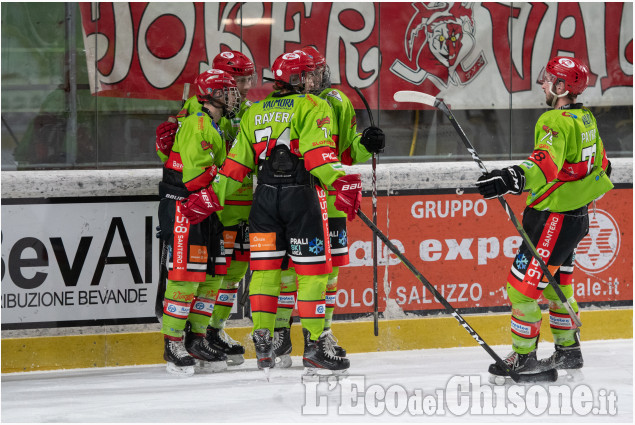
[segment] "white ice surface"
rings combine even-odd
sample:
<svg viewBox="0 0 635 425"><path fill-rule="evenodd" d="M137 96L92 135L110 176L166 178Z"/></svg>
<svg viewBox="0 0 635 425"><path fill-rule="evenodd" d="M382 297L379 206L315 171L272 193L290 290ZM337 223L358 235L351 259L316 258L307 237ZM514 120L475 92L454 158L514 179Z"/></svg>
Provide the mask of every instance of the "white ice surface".
<svg viewBox="0 0 635 425"><path fill-rule="evenodd" d="M268 383L262 371L255 369L255 360L249 359L242 365L222 373L180 378L166 374L164 365L3 374L1 385L1 422L26 422L115 423L128 422L163 423L274 422L293 423L316 422L417 422L421 423L450 422L466 423L477 422L512 423L527 422L595 422L633 422L633 340L584 341L584 381L567 383L561 378L554 386L525 384L517 388L511 384L495 388L487 383L487 367L491 360L488 354L479 347L354 354L349 355L351 362L349 382L302 384L301 357L293 357L295 367L288 369L272 369ZM395 403L385 402L382 394L384 390L393 395L402 393L403 399L391 397L406 406L409 396L413 407L395 415L390 412ZM551 392L558 388L571 394L560 399L563 405L572 407L572 413L554 414L558 398ZM413 403L420 399L432 403L434 398L441 401L443 412L430 408L435 414L422 413L423 408ZM467 375L481 384L458 394L456 383ZM361 383L363 378L365 385L354 403L344 402L341 412L339 405L351 396L352 382ZM504 414L477 414L482 406L494 407L493 398L506 401L495 408ZM542 343L537 356L545 357L551 354L552 344ZM615 406L614 415L593 415L593 405L608 413ZM500 356L506 355L510 347L493 347ZM319 413L326 409L326 414L308 414L303 408ZM467 413L461 415L459 406L469 408ZM611 405L608 401L613 395L618 398ZM361 408L361 414L350 414ZM592 412L585 415L585 406Z"/></svg>

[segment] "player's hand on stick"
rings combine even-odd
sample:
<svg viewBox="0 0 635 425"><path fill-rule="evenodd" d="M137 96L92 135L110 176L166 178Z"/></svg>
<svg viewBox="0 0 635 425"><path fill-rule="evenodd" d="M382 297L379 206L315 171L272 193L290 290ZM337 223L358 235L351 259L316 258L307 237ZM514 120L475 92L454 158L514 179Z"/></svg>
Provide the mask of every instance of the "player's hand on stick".
<svg viewBox="0 0 635 425"><path fill-rule="evenodd" d="M175 117L170 117L169 120L162 123L157 127L156 132L156 150L167 156L169 156L173 146L175 139L175 135L178 129L178 125L177 121Z"/></svg>
<svg viewBox="0 0 635 425"><path fill-rule="evenodd" d="M191 224L198 224L204 220L213 213L223 209L216 194L211 187L207 187L191 194L182 204L181 211Z"/></svg>
<svg viewBox="0 0 635 425"><path fill-rule="evenodd" d="M486 199L492 199L509 193L517 195L523 191L525 184L525 178L523 170L518 166L514 166L498 170L494 170L482 175L478 180L476 184L481 195Z"/></svg>
<svg viewBox="0 0 635 425"><path fill-rule="evenodd" d="M336 191L336 199L334 203L335 208L338 210L346 213L349 221L353 221L361 204L362 194L361 174L353 174L340 177L332 183Z"/></svg>
<svg viewBox="0 0 635 425"><path fill-rule="evenodd" d="M383 152L385 145L385 135L381 129L377 127L372 126L365 129L362 133L361 137L360 142L366 149L370 153L378 153Z"/></svg>

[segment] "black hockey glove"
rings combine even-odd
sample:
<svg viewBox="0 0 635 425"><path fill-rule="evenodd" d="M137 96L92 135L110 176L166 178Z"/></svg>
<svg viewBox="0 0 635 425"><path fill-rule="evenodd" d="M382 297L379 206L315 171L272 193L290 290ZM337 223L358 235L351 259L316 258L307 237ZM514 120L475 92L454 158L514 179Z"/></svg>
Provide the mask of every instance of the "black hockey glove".
<svg viewBox="0 0 635 425"><path fill-rule="evenodd" d="M523 170L517 165L499 170L494 170L483 175L479 178L476 184L481 195L486 199L490 199L504 195L509 193L517 195L523 191L525 184L525 178Z"/></svg>
<svg viewBox="0 0 635 425"><path fill-rule="evenodd" d="M607 176L608 177L610 178L612 170L611 162L612 161L608 160L608 164L606 169L605 172Z"/></svg>
<svg viewBox="0 0 635 425"><path fill-rule="evenodd" d="M383 152L385 145L385 136L383 132L380 128L371 126L365 129L362 134L360 142L366 149L370 153L378 153Z"/></svg>

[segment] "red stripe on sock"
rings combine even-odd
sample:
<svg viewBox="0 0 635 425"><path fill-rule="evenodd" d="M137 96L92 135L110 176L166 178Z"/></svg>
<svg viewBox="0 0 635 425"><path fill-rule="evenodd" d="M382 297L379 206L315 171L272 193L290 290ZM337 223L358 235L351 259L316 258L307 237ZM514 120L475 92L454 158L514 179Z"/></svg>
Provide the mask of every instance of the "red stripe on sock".
<svg viewBox="0 0 635 425"><path fill-rule="evenodd" d="M252 313L255 312L264 312L269 313L276 314L278 302L278 296L269 295L255 294L250 296L250 301Z"/></svg>

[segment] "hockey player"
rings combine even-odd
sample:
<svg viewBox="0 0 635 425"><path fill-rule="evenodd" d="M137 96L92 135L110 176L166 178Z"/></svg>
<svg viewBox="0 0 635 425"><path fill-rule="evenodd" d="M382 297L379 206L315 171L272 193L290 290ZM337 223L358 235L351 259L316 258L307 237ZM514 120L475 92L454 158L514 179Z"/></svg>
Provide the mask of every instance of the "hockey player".
<svg viewBox="0 0 635 425"><path fill-rule="evenodd" d="M567 57L553 57L542 71L539 80L546 97L546 102L553 109L541 114L534 131L535 141L534 150L528 159L518 165L490 172L480 177L476 183L480 192L487 200L510 193L518 195L524 190L530 190L523 218L523 227L574 309L578 312L571 283L575 248L589 230L588 205L613 187L609 179L610 167L593 113L575 100L588 86L589 69L579 59ZM516 255L507 279L507 293L512 305L511 326L512 352L505 360L512 370L522 374L529 374L552 369L580 369L583 364L578 330L552 288L548 284L538 263L524 243ZM549 301L550 324L555 344L555 352L550 358L537 361L536 349L540 331L541 313L537 300L542 293ZM495 363L488 370L494 376L505 376L505 372Z"/></svg>
<svg viewBox="0 0 635 425"><path fill-rule="evenodd" d="M215 298L207 333L207 338L210 345L226 354L228 366L238 365L244 362L244 347L234 340L225 332L224 327L234 305L239 284L247 271L249 262L248 218L253 196L253 179L250 173L244 179L243 186L226 200L223 211L217 213L224 227L223 235L228 267L226 276L217 275L209 281ZM248 92L256 83L255 65L247 56L238 51L228 51L216 55L212 62L212 67L226 72L233 77L242 100L239 112L233 117L222 117L218 123L229 150L238 132L240 119L251 103L247 98ZM175 118L161 124L157 130L157 151L160 156L169 154L178 125L185 117L201 111L201 105L193 95L185 103L182 109Z"/></svg>
<svg viewBox="0 0 635 425"><path fill-rule="evenodd" d="M330 73L325 57L311 45L300 49L312 58L316 67L315 80L309 93L326 100L332 110L331 118L332 134L336 154L343 165L350 165L367 161L373 153L378 153L384 148L385 140L383 131L376 127L367 127L362 134L357 132L356 116L352 103L344 93L339 90L331 88ZM334 311L339 271L339 267L349 264L346 222L346 214L334 207L336 190L332 186L327 186L327 192L330 239L333 271L329 274L326 291L325 331L338 355L344 357L347 351L339 346L331 330L331 323ZM276 360L279 367L290 367L292 347L290 333L291 316L295 303L297 288L295 269L282 270L282 283L276 320L276 327L274 337Z"/></svg>
<svg viewBox="0 0 635 425"><path fill-rule="evenodd" d="M225 353L228 357L228 365L238 365L244 362L244 347L234 340L225 332L224 328L236 299L239 284L247 272L249 264L249 232L248 219L253 197L253 180L251 172L243 179L242 186L235 192L226 198L224 204L224 209L218 213L224 228L223 234L228 265L227 275L216 277L219 287L207 334L208 342L215 348ZM256 77L254 64L243 53L236 51L219 53L212 62L214 69L221 69L232 75L236 82L243 101L238 112L235 117L223 119L220 125L225 134L225 139L228 143L228 151L238 134L240 120L247 109L251 106L251 102L246 99L249 90L255 85Z"/></svg>
<svg viewBox="0 0 635 425"><path fill-rule="evenodd" d="M324 330L324 300L328 274L333 270L328 239L328 221L326 196L322 184L332 184L337 192L335 206L353 218L361 202L361 179L359 175L346 175L333 151L335 146L330 136L331 111L326 102L312 95L299 94L313 81L311 75L315 68L312 59L303 52L281 54L274 62L271 69L274 77L274 92L262 101L254 103L244 115L237 140L214 183L214 187L222 204L226 196L238 188L245 175L257 169L258 183L249 219L250 225L251 268L253 273L250 285L250 298L254 328L252 335L256 349L258 367L267 370L275 365L272 341L280 284L280 270L284 257L288 255L295 266L299 281L298 308L303 329L306 335L303 363L308 368L321 368L336 371L346 370L349 366L349 360L335 355Z"/></svg>
<svg viewBox="0 0 635 425"><path fill-rule="evenodd" d="M165 341L164 358L167 362L167 372L176 374L189 375L194 373L195 359L200 359L204 367L211 366L213 371L226 368L226 355L210 346L205 338L215 294L210 283L213 274L226 274L226 261L223 248L222 227L215 212L222 209L211 187L212 180L226 156L226 146L217 124L222 116L229 117L237 113L240 103L240 96L233 78L225 72L213 69L200 74L194 83L197 100L202 106L202 111L188 116L183 121L163 170L163 178L159 188L161 198L159 206L159 219L162 237L168 248L167 268L168 278L165 296L162 329Z"/></svg>

